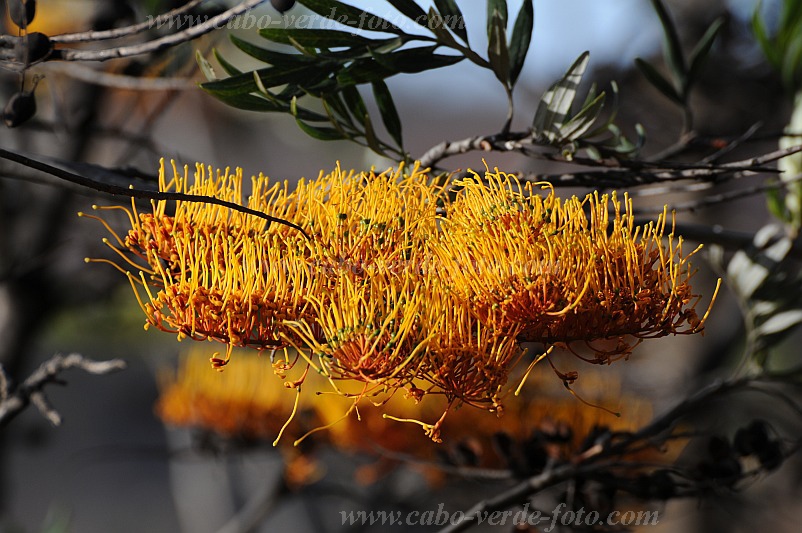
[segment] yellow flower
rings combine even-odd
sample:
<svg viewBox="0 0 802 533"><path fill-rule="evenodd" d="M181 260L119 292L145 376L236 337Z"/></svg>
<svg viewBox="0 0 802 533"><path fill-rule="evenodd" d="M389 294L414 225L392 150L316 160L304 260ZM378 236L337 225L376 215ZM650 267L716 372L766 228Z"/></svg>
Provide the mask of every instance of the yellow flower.
<svg viewBox="0 0 802 533"><path fill-rule="evenodd" d="M560 200L549 186L546 196L540 194L532 183L521 184L513 177L497 171L486 173L483 181L477 174L456 184L460 188L442 223L442 234L433 250L453 289L484 323L494 324L503 331L517 332L519 340L553 345L583 341L594 353L593 362L606 362L629 353L638 341L628 342L625 335L636 339L701 331L704 320L698 318L694 308L700 297L691 293L689 257L682 254L682 238L664 234L666 215L645 226L635 227L631 213L631 201L625 196L624 211L614 192L611 196L596 193ZM618 339L618 345L611 349L595 348L589 343L603 339Z"/></svg>
<svg viewBox="0 0 802 533"><path fill-rule="evenodd" d="M700 332L705 321L694 310L699 298L690 287L692 272L680 238L665 233L666 214L647 226L634 227L630 199L595 193L566 199L497 171L451 183L436 183L417 165L378 173L345 172L338 166L331 174L300 182L292 192L287 184L272 184L263 176L254 177L244 206L303 228L303 232L218 205L177 201L171 214L166 201L153 202L150 213L124 208L132 227L122 239L110 229L116 243L110 245L119 258L150 325L198 340L211 339L227 344L226 356L213 356L212 365L221 370L235 346L271 350L293 347L271 370L283 376L301 362L300 378L290 385L300 388L311 371L322 376L322 388L349 399L346 416L368 401L382 406L403 388L411 406L429 395L444 397L445 407L434 424L409 416L438 441L445 415L465 403L500 413L509 391L505 388L521 357L521 342L543 343L546 357L556 347L564 347L592 363L607 363L627 355L642 338ZM162 163L159 190L214 197L243 206L242 170L217 172L197 164L193 181L173 166L170 180ZM575 372L559 374L566 383L575 379ZM576 344L586 343L591 355L576 349Z"/></svg>
<svg viewBox="0 0 802 533"><path fill-rule="evenodd" d="M154 202L152 213L139 213L134 204L127 212L132 228L123 240L113 233L117 244L111 245L130 267L137 269L137 274L127 274L148 320L146 324L198 340L213 339L233 346L249 346L261 349L276 349L286 345L284 321L303 319L307 316L305 294L315 286L317 278L304 262L293 259L293 254L304 254L303 238L291 229L274 225L267 229L265 220L215 205L177 201L173 215L167 215L167 201ZM173 178L167 182L163 163L160 174L160 190L210 196L242 204L242 170L215 174L201 165L196 165L194 182L190 184L187 167L181 174L173 165ZM247 206L282 218L293 216L281 207L287 196L287 187L268 186L267 178L254 178ZM218 366L224 365L227 358L214 360Z"/></svg>

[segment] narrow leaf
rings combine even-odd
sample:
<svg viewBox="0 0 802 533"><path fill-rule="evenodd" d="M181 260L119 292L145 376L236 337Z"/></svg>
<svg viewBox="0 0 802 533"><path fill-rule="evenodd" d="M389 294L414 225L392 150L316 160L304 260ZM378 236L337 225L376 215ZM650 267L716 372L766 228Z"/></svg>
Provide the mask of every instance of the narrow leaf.
<svg viewBox="0 0 802 533"><path fill-rule="evenodd" d="M373 54L374 59L383 66L388 69L400 73L416 73L438 68L449 66L457 63L463 60L465 56L435 54L434 51L439 47L436 45L432 46L420 47L402 50L389 54Z"/></svg>
<svg viewBox="0 0 802 533"><path fill-rule="evenodd" d="M802 309L791 309L772 316L758 326L755 332L757 336L761 336L774 335L784 333L802 323Z"/></svg>
<svg viewBox="0 0 802 533"><path fill-rule="evenodd" d="M332 110L337 115L348 125L353 127L354 125L352 118L339 92L332 92L322 97L322 101L324 108Z"/></svg>
<svg viewBox="0 0 802 533"><path fill-rule="evenodd" d="M301 86L317 83L331 74L332 70L337 64L319 61L316 65L301 65L294 67L270 67L240 74L221 80L203 83L201 87L208 91L222 95L233 95L257 92L259 88L254 80L254 71L264 87L273 87L290 83L295 83Z"/></svg>
<svg viewBox="0 0 802 533"><path fill-rule="evenodd" d="M330 141L333 140L341 140L347 138L339 131L333 128L323 127L317 127L307 124L299 118L297 103L297 99L293 99L290 108L291 113L295 116L297 124L309 136L318 140Z"/></svg>
<svg viewBox="0 0 802 533"><path fill-rule="evenodd" d="M316 62L316 58L307 56L302 54L287 54L262 48L239 38L235 35L231 33L230 38L233 44L239 49L250 56L258 60L273 66L293 66L302 63L310 64Z"/></svg>
<svg viewBox="0 0 802 533"><path fill-rule="evenodd" d="M202 55L199 49L196 53L196 61L198 64L201 71L204 75L209 81L213 81L217 80L217 77L212 66L206 58Z"/></svg>
<svg viewBox="0 0 802 533"><path fill-rule="evenodd" d="M303 47L320 48L328 48L349 47L384 44L392 39L371 39L345 31L328 29L317 29L311 28L307 29L289 28L264 28L259 31L260 36L268 40L278 43L292 45L294 41Z"/></svg>
<svg viewBox="0 0 802 533"><path fill-rule="evenodd" d="M510 87L510 67L509 52L506 39L506 31L503 20L498 11L494 11L492 22L492 27L489 35L488 46L488 59L494 73L499 81L507 87Z"/></svg>
<svg viewBox="0 0 802 533"><path fill-rule="evenodd" d="M364 119L368 112L364 102L358 90L355 86L350 86L342 89L342 95L345 103L350 112L359 123L363 123Z"/></svg>
<svg viewBox="0 0 802 533"><path fill-rule="evenodd" d="M443 17L432 7L429 9L427 21L429 29L434 33L440 43L449 47L459 49L460 47L455 38L447 28Z"/></svg>
<svg viewBox="0 0 802 533"><path fill-rule="evenodd" d="M213 49L213 53L216 59L226 73L230 76L234 76L242 74L242 71L235 67L224 58L222 56L217 49Z"/></svg>
<svg viewBox="0 0 802 533"><path fill-rule="evenodd" d="M391 94L386 84L382 81L377 81L372 84L374 96L381 115L384 126L399 148L403 151L403 146L402 127L401 120L396 108Z"/></svg>
<svg viewBox="0 0 802 533"><path fill-rule="evenodd" d="M369 147L376 153L380 155L385 155L385 154L380 142L375 133L375 130L368 114L366 113L363 118L363 121L365 133L365 138Z"/></svg>
<svg viewBox="0 0 802 533"><path fill-rule="evenodd" d="M514 86L522 70L531 42L534 20L533 0L524 0L515 22L509 46L510 56L510 84Z"/></svg>
<svg viewBox="0 0 802 533"><path fill-rule="evenodd" d="M387 1L400 12L418 24L424 27L427 27L427 16L425 11L413 0L389 0Z"/></svg>
<svg viewBox="0 0 802 533"><path fill-rule="evenodd" d="M383 18L336 0L298 0L298 2L318 14L324 17L357 30L380 31L394 33L400 35L407 35L399 27Z"/></svg>
<svg viewBox="0 0 802 533"><path fill-rule="evenodd" d="M487 0L487 35L489 39L490 37L492 29L492 20L494 16L494 13L498 13L502 20L503 26L506 32L506 27L508 19L508 9L506 0Z"/></svg>
<svg viewBox="0 0 802 533"><path fill-rule="evenodd" d="M573 101L589 60L589 52L583 52L560 80L551 86L547 92L542 96L535 114L533 128L538 136L542 135L549 139L553 138L569 115Z"/></svg>
<svg viewBox="0 0 802 533"><path fill-rule="evenodd" d="M714 21L699 41L689 56L689 66L685 90L687 91L696 80L700 73L713 44L723 25L724 19L720 17Z"/></svg>
<svg viewBox="0 0 802 533"><path fill-rule="evenodd" d="M578 139L586 132L590 129L598 118L603 108L605 99L605 93L601 93L563 126L560 129L561 140L573 141Z"/></svg>
<svg viewBox="0 0 802 533"><path fill-rule="evenodd" d="M466 44L468 44L468 37L463 15L458 6L455 0L434 0L434 3L442 17L443 23L457 35Z"/></svg>
<svg viewBox="0 0 802 533"><path fill-rule="evenodd" d="M682 106L684 103L674 86L649 63L640 58L636 58L635 61L638 68L648 81L664 95L676 103Z"/></svg>
<svg viewBox="0 0 802 533"><path fill-rule="evenodd" d="M651 0L653 6L659 18L664 31L665 47L664 53L667 65L672 72L676 80L680 81L684 81L686 74L686 68L681 45L675 26L662 0Z"/></svg>
<svg viewBox="0 0 802 533"><path fill-rule="evenodd" d="M776 68L780 67L781 58L780 51L774 45L768 36L768 32L760 14L760 9L762 2L758 2L753 13L751 21L752 31L761 47L764 54L770 63Z"/></svg>
<svg viewBox="0 0 802 533"><path fill-rule="evenodd" d="M351 86L382 80L396 74L396 72L387 68L374 59L357 60L338 73L336 79L337 83L340 87Z"/></svg>

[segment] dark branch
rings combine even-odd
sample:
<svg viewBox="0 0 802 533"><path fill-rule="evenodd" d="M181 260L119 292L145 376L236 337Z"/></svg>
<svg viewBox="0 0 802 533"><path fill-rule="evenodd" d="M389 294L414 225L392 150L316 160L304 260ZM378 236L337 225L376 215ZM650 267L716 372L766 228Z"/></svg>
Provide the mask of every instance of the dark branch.
<svg viewBox="0 0 802 533"><path fill-rule="evenodd" d="M69 182L112 195L125 196L131 198L149 199L160 201L179 201L203 203L217 205L261 218L267 221L268 225L274 222L290 227L300 232L309 240L309 235L298 225L293 223L235 203L209 196L128 188L96 181L66 170L23 155L0 148L0 157L49 174Z"/></svg>

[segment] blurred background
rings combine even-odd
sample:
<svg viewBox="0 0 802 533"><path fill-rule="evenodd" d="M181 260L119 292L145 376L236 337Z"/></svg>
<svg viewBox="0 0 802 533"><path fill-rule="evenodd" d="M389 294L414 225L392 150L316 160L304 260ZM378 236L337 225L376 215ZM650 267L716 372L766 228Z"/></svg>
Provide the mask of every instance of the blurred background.
<svg viewBox="0 0 802 533"><path fill-rule="evenodd" d="M84 257L109 257L102 225L75 216L95 204L115 203L94 191L64 187L33 171L5 161L0 164L0 361L12 379L21 380L52 354L78 352L93 359L124 358L129 364L127 371L98 377L74 371L65 374L66 386L50 386L48 396L65 420L57 429L30 408L0 431L0 532L270 531L279 526L291 531L340 531L340 510L395 502L401 508L443 501L452 509L466 508L497 490L492 484L458 480L435 484L417 468L403 467L382 474L378 483L362 485L351 480L370 459L322 448L317 467L324 477L294 490L279 489L287 456L265 442L236 445L163 424L154 411L165 371L175 368L178 354L189 347L165 333L143 330L144 319L124 276L106 265L85 265ZM20 127L0 129L0 145L13 150L102 165L132 177L132 183L145 183L157 173L159 158L243 168L246 176L259 173L291 182L332 170L338 160L344 168L382 168L393 164L351 143L315 141L304 135L291 116L236 111L199 90L195 50L208 56L214 47L241 69L253 68L253 60L232 47L224 30L152 55L102 63L45 62L27 71L23 88L30 91L35 74L45 75L36 88L37 115ZM585 50L591 51L590 78L604 86L616 79L621 90L620 122L631 135L638 121L647 131L646 155L658 153L676 140L681 128L681 114L634 70L634 57L660 57L662 42L660 23L647 0L604 2L590 0L536 1L534 38L515 96L519 116L512 129L525 129L542 93ZM684 43L696 43L716 17L725 16L725 25L692 98L697 130L701 136L737 136L759 121L764 132L779 132L789 121L793 100L759 49L749 28L756 2L744 0L667 1ZM448 68L388 79L404 124L405 147L416 157L440 142L499 131L506 112L503 90L489 71L480 71L466 61ZM645 397L658 412L707 381L715 371L733 364L744 338L740 309L725 289L702 337L668 338L642 345L627 363L604 369L605 377L633 395ZM794 460L768 479L762 477L739 492L722 494L703 501L679 501L662 508L658 531L795 531L802 512L799 503L799 462ZM127 25L184 3L164 0L39 0L31 30L50 35ZM771 219L760 194L697 211L679 213L679 222L753 233ZM447 160L451 169L483 168L482 159L507 171L551 172L554 166L517 155L473 152ZM283 494L255 525L230 520L256 496L274 490ZM484 39L485 1L460 1L472 39ZM728 427L730 414L744 410L760 414L760 402L722 404L711 419L711 427ZM777 136L768 135L738 148L732 160L776 150ZM93 82L99 72L135 76L141 86L126 89ZM5 102L21 89L18 73L1 71L0 96ZM696 291L711 295L716 275L700 258ZM385 2L352 0L353 4L395 21L394 10ZM278 20L307 12L299 5L282 15L267 2L254 12ZM635 200L644 206L683 201L687 194ZM777 19L780 1L764 1L760 8L769 21ZM216 12L234 2L204 2L197 12ZM177 90L159 90L151 80L176 79ZM258 42L255 30L234 30L243 39ZM18 30L6 15L2 32L14 36ZM433 446L421 432L408 446ZM510 13L517 13L521 2L510 0ZM793 357L793 340L781 347Z"/></svg>

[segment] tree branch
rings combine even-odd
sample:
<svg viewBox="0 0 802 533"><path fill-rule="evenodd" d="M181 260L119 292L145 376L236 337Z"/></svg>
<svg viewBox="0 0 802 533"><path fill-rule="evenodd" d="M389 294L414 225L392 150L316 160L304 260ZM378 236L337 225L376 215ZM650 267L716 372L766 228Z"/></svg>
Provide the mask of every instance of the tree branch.
<svg viewBox="0 0 802 533"><path fill-rule="evenodd" d="M43 363L18 387L11 389L6 375L0 364L0 427L4 426L30 404L35 405L42 415L46 418L55 426L60 425L62 419L58 412L54 409L45 396L43 389L46 384L58 382L58 376L62 371L72 368L79 368L90 374L103 375L127 368L126 362L120 359L113 359L105 361L94 361L76 353L67 356L55 355Z"/></svg>
<svg viewBox="0 0 802 533"><path fill-rule="evenodd" d="M170 21L171 19L189 11L207 0L191 0L184 5L159 15L143 22L126 27L100 31L92 31L55 35L50 37L51 42L62 44L96 41L116 39L140 33L161 25Z"/></svg>
<svg viewBox="0 0 802 533"><path fill-rule="evenodd" d="M625 434L620 440L598 446L598 452L578 457L578 461L547 467L542 473L529 478L494 497L479 502L464 513L461 520L440 530L440 533L454 533L466 530L495 511L505 510L511 507L522 504L533 495L543 490L569 480L606 470L621 464L620 459L623 455L632 452L634 446L651 443L655 439L672 430L679 420L689 414L699 411L701 407L716 397L742 390L751 390L759 384L787 384L796 377L789 374L764 374L715 381L685 399L632 434Z"/></svg>
<svg viewBox="0 0 802 533"><path fill-rule="evenodd" d="M193 202L217 205L264 219L269 224L275 222L292 228L300 232L309 240L308 234L299 225L238 204L210 196L126 188L93 180L80 175L26 156L0 148L0 158L7 159L44 172L61 179L108 194L144 199Z"/></svg>
<svg viewBox="0 0 802 533"><path fill-rule="evenodd" d="M194 39L217 29L221 29L230 20L264 2L266 0L245 0L222 13L209 19L203 23L190 27L185 30L169 34L157 39L140 44L123 46L100 50L56 49L48 58L49 60L82 61L102 61L139 55L159 51Z"/></svg>

